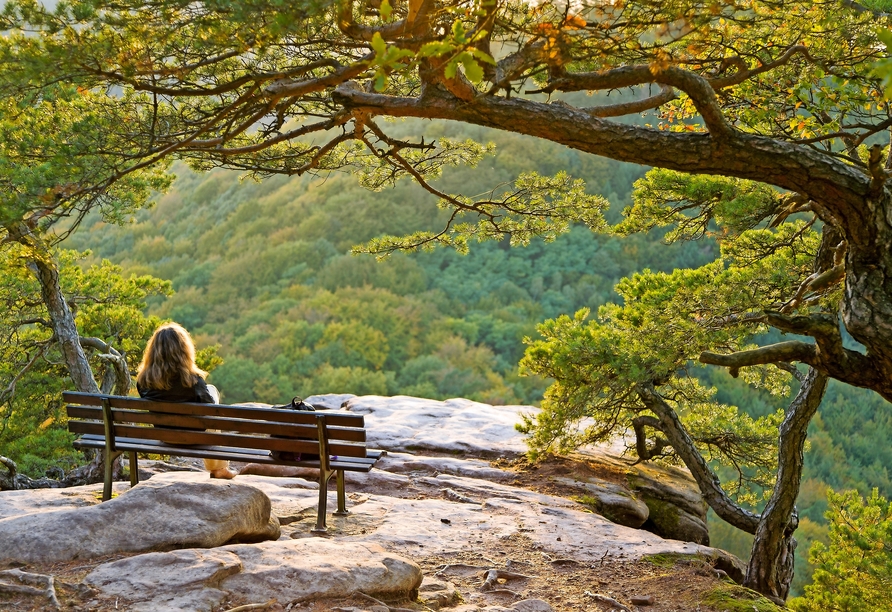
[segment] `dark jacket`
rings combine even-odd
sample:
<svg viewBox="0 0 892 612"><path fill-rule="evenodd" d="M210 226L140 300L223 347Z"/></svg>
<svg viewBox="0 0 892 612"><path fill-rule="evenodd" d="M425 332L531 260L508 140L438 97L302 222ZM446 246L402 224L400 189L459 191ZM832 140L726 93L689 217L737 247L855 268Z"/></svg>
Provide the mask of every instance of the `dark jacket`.
<svg viewBox="0 0 892 612"><path fill-rule="evenodd" d="M206 382L199 377L195 385L191 387L185 387L178 377L171 382L171 389L161 389L143 388L137 381L137 389L140 397L155 401L184 402L209 403L214 403L214 400L209 391Z"/></svg>

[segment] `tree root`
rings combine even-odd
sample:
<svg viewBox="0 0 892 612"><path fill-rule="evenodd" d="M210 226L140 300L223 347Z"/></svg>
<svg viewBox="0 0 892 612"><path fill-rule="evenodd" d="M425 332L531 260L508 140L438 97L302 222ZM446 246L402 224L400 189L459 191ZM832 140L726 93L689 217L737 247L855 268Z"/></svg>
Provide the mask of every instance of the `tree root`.
<svg viewBox="0 0 892 612"><path fill-rule="evenodd" d="M18 569L0 571L0 592L15 594L21 594L47 597L51 607L56 610L61 609L61 605L57 598L56 594L54 577L50 575L36 574L25 572ZM7 582L6 578L19 582ZM38 585L36 587L27 585Z"/></svg>
<svg viewBox="0 0 892 612"><path fill-rule="evenodd" d="M489 592L497 592L497 588L499 584L498 580L501 579L507 580L516 579L528 579L533 577L531 576L502 570L492 569L488 569L485 574L484 580L479 589L480 591ZM508 591L510 593L517 594L511 591Z"/></svg>
<svg viewBox="0 0 892 612"><path fill-rule="evenodd" d="M477 504L481 503L479 501L463 495L454 490L449 488L444 488L442 492L446 498L455 501L462 503Z"/></svg>
<svg viewBox="0 0 892 612"><path fill-rule="evenodd" d="M230 609L224 612L246 612L252 610L263 610L267 609L277 602L277 600L272 599L264 603L258 603L241 605Z"/></svg>
<svg viewBox="0 0 892 612"><path fill-rule="evenodd" d="M584 593L598 603L610 605L612 609L615 608L622 612L632 612L631 609L612 598L605 595L593 593L586 590Z"/></svg>
<svg viewBox="0 0 892 612"><path fill-rule="evenodd" d="M546 553L542 552L540 553L547 562L553 565L579 565L582 563L577 560L569 558L554 558Z"/></svg>
<svg viewBox="0 0 892 612"><path fill-rule="evenodd" d="M435 576L439 576L452 569L461 569L478 571L482 571L488 569L485 567L466 564L445 564L437 569L434 573Z"/></svg>
<svg viewBox="0 0 892 612"><path fill-rule="evenodd" d="M384 602L362 592L356 590L355 594L363 597L377 604L378 605L386 607L390 612L416 612L418 611L406 608L397 607L393 607L389 605Z"/></svg>

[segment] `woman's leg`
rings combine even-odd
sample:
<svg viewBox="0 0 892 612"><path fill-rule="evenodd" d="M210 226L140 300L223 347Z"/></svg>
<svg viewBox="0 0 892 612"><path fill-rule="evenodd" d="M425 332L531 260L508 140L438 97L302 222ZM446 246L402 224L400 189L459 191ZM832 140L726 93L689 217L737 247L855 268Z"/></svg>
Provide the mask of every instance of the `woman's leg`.
<svg viewBox="0 0 892 612"><path fill-rule="evenodd" d="M229 469L229 462L225 460L204 459L205 467L210 473L210 477L213 478L230 479L235 477L237 473Z"/></svg>
<svg viewBox="0 0 892 612"><path fill-rule="evenodd" d="M229 479L234 478L237 474L229 469L229 462L225 460L204 459L205 466L206 470L210 472L210 477L214 478ZM213 385L208 385L208 389L212 396L215 403L219 403L220 399L220 395L218 389Z"/></svg>

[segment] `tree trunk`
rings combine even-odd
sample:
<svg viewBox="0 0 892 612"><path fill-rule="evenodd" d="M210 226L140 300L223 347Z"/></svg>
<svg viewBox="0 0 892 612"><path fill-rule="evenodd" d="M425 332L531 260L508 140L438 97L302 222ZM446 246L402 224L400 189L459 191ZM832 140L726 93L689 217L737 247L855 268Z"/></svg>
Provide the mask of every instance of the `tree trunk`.
<svg viewBox="0 0 892 612"><path fill-rule="evenodd" d="M43 303L47 309L55 339L59 344L63 357L73 383L79 392L98 393L99 389L81 343L73 315L63 294L59 280L59 270L48 245L24 221L5 226L10 238L27 248L28 267L40 284Z"/></svg>
<svg viewBox="0 0 892 612"><path fill-rule="evenodd" d="M795 503L799 493L804 457L804 445L807 435L807 428L821 401L826 388L828 377L814 369L810 368L795 399L791 403L780 429L778 477L770 499L761 516L756 532L744 585L770 597L776 601L783 602L787 597L793 576L794 551L796 544L793 534L798 525L798 518L795 513Z"/></svg>
<svg viewBox="0 0 892 612"><path fill-rule="evenodd" d="M59 279L59 269L48 246L23 223L6 228L11 237L28 249L28 267L33 272L41 287L42 298L50 319L55 339L58 343L71 379L77 391L99 394L100 390L81 342L73 314L63 294ZM72 472L72 480L67 477L60 482L65 483L87 484L104 481L104 460L103 453L95 452L89 464ZM113 466L114 473L119 475L122 471L120 455ZM12 478L12 486L17 487L24 485L21 478ZM126 374L127 382L129 388L129 373Z"/></svg>
<svg viewBox="0 0 892 612"><path fill-rule="evenodd" d="M722 489L719 480L698 450L675 412L656 391L652 385L639 385L638 395L647 408L657 416L659 423L654 425L665 435L696 481L705 500L721 519L742 530L755 535L751 558L744 584L781 604L788 594L793 575L794 551L796 544L793 534L799 522L795 514L795 502L799 492L803 462L803 452L808 426L820 403L829 377L810 367L797 395L791 403L780 429L778 478L772 495L763 513L758 515L740 507Z"/></svg>
<svg viewBox="0 0 892 612"><path fill-rule="evenodd" d="M842 307L843 323L852 336L867 348L867 353L885 383L885 388L879 387L873 389L892 402L892 195L886 188L866 198L866 215L845 225L844 233L847 241L845 289Z"/></svg>
<svg viewBox="0 0 892 612"><path fill-rule="evenodd" d="M82 347L73 315L65 299L60 286L58 269L48 253L34 253L28 264L40 283L43 301L48 311L52 327L73 383L78 392L98 393L99 389L88 360Z"/></svg>

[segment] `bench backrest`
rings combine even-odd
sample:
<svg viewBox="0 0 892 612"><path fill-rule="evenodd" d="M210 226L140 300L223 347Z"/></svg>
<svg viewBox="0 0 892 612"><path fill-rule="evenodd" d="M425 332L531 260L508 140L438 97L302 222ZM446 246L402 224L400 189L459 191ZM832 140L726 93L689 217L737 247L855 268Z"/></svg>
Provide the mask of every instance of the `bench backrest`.
<svg viewBox="0 0 892 612"><path fill-rule="evenodd" d="M139 398L65 391L63 397L69 419L69 430L77 434L110 435L115 438L155 440L174 445L198 445L307 453L318 453L320 432L327 444L329 454L347 457L366 457L366 435L363 416L339 411L297 411L248 406L159 402Z"/></svg>

